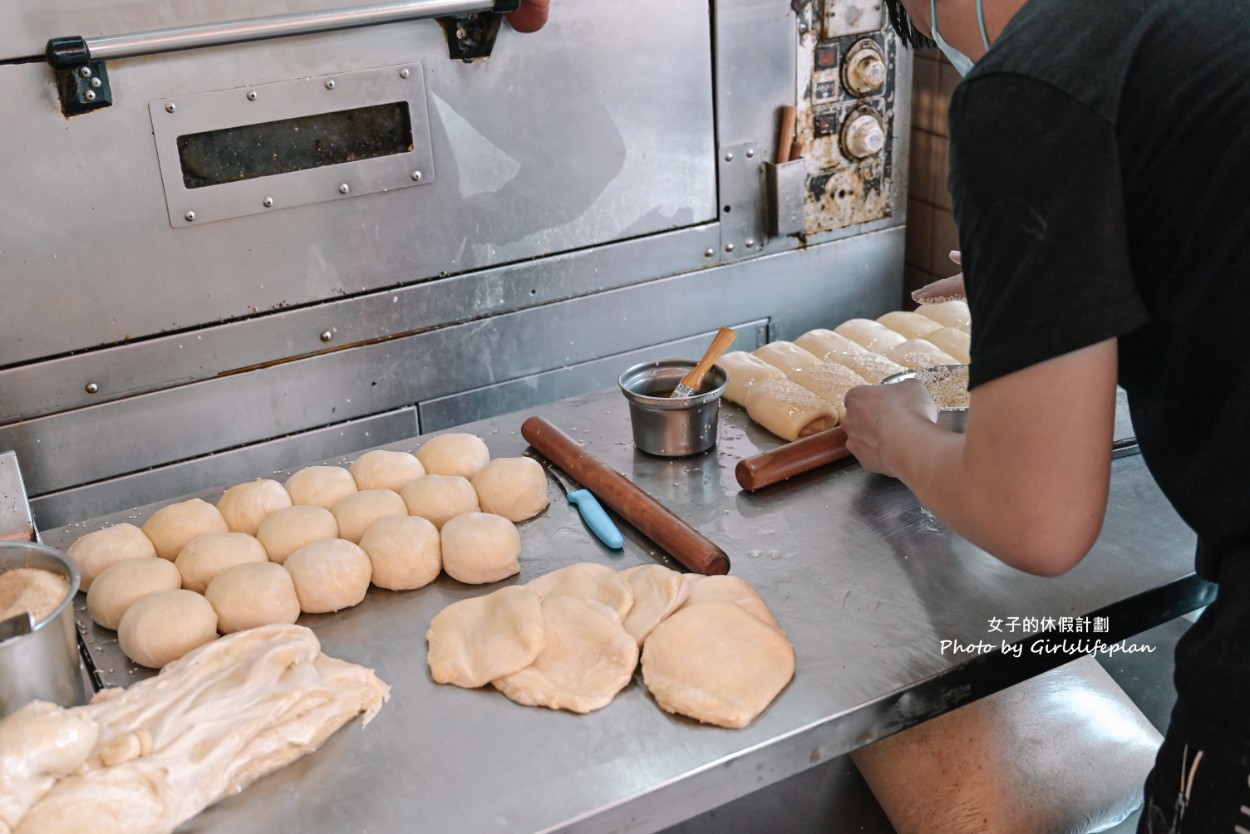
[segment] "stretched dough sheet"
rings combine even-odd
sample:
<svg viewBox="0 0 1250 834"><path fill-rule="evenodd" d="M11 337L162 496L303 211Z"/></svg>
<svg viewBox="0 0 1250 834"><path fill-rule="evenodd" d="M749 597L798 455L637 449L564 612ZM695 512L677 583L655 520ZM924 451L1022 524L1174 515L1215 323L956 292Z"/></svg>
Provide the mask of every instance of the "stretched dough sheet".
<svg viewBox="0 0 1250 834"><path fill-rule="evenodd" d="M762 382L786 378L784 372L749 353L741 351L733 351L723 355L717 363L727 374L728 380L722 396L726 399L745 408L752 388Z"/></svg>
<svg viewBox="0 0 1250 834"><path fill-rule="evenodd" d="M910 339L890 349L886 354L888 358L910 369L919 369L935 367L941 365L963 364L931 343L923 339Z"/></svg>
<svg viewBox="0 0 1250 834"><path fill-rule="evenodd" d="M914 312L902 311L892 311L881 316L876 320L880 323L901 334L907 339L923 338L929 333L939 329L942 325L931 319Z"/></svg>
<svg viewBox="0 0 1250 834"><path fill-rule="evenodd" d="M970 335L965 332L954 327L943 327L927 335L924 339L956 359L960 362L966 364L970 362Z"/></svg>
<svg viewBox="0 0 1250 834"><path fill-rule="evenodd" d="M836 407L789 379L767 381L754 388L747 403L748 415L757 423L770 432L786 440L791 441L835 426L839 418Z"/></svg>
<svg viewBox="0 0 1250 834"><path fill-rule="evenodd" d="M788 377L792 375L794 371L805 368L811 368L821 364L821 359L792 342L782 341L777 341L766 344L755 350L754 355L758 358L779 369Z"/></svg>
<svg viewBox="0 0 1250 834"><path fill-rule="evenodd" d="M915 312L920 315L930 319L945 327L953 327L970 334L971 322L970 311L966 301L961 298L934 304L921 304Z"/></svg>
<svg viewBox="0 0 1250 834"><path fill-rule="evenodd" d="M860 318L852 318L835 327L834 332L851 340L873 352L884 355L888 350L905 341L906 337L878 322L872 320Z"/></svg>
<svg viewBox="0 0 1250 834"><path fill-rule="evenodd" d="M835 363L824 363L814 368L798 370L792 376L793 380L822 399L834 405L836 409L839 422L845 414L845 394L852 388L867 383L864 379L846 366Z"/></svg>

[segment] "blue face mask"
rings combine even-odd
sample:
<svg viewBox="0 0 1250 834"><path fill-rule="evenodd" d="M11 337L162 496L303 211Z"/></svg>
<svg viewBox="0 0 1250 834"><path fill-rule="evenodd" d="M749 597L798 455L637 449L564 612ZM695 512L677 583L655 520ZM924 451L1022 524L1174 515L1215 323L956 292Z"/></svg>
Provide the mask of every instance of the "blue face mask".
<svg viewBox="0 0 1250 834"><path fill-rule="evenodd" d="M966 76L973 66L973 61L960 51L949 45L942 37L938 29L936 14L936 0L931 0L931 6L932 34L939 48L961 76ZM986 50L989 50L989 41L983 13L983 0L977 0L977 14L981 32Z"/></svg>

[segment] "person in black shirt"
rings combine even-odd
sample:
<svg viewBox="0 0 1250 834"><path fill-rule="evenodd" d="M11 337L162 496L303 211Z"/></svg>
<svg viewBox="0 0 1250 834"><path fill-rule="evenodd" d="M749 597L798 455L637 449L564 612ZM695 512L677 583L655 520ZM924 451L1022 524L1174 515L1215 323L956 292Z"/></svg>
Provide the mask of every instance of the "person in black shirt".
<svg viewBox="0 0 1250 834"><path fill-rule="evenodd" d="M901 478L946 525L1008 564L1043 576L1063 573L1084 558L1100 530L1107 503L1116 383L1124 387L1144 459L1165 494L1198 536L1197 573L1218 584L1217 598L1178 644L1175 677L1179 699L1147 790L1139 832L1250 832L1250 442L1250 352L1246 344L1250 272L1250 0L886 0L899 35L915 45L929 32L966 77L955 90L950 109L950 180L972 322L969 417L966 435L951 434L934 425L935 408L920 384L853 389L846 398L848 448L867 469Z"/></svg>

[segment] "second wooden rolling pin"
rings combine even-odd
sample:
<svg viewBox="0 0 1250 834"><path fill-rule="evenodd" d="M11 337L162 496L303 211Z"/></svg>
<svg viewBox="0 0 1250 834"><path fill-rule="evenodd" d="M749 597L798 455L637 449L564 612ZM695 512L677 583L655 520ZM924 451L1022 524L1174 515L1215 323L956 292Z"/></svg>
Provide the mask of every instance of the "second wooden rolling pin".
<svg viewBox="0 0 1250 834"><path fill-rule="evenodd" d="M600 502L614 511L690 570L703 575L726 574L729 570L729 560L724 551L621 474L584 449L572 438L543 418L534 416L524 420L520 433L532 446L596 496Z"/></svg>
<svg viewBox="0 0 1250 834"><path fill-rule="evenodd" d="M847 457L851 454L846 449L847 435L841 427L835 427L783 445L773 450L740 460L735 469L735 476L743 490L754 491Z"/></svg>

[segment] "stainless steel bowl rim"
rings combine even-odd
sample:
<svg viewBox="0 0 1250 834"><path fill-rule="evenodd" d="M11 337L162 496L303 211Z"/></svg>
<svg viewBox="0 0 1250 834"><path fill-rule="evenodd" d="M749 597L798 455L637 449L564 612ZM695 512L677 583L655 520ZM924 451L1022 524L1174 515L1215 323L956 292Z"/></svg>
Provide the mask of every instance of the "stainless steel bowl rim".
<svg viewBox="0 0 1250 834"><path fill-rule="evenodd" d="M942 365L919 369L910 369L889 376L882 380L882 384L890 384L916 378L921 373L943 370L951 371L966 370L969 366L965 364L956 364L954 365ZM939 406L939 410L945 412L964 412L968 411L968 406L954 407L945 407Z"/></svg>
<svg viewBox="0 0 1250 834"><path fill-rule="evenodd" d="M720 399L727 384L728 374L718 365L714 364L708 373L708 378L722 380L714 389L686 398L657 397L638 393L631 388L631 384L647 379L670 378L674 380L674 386L696 365L696 361L670 358L639 363L625 370L618 378L618 384L626 398L639 405L650 409L668 411L682 411L699 407Z"/></svg>
<svg viewBox="0 0 1250 834"><path fill-rule="evenodd" d="M65 554L58 550L39 543L20 541L0 541L0 573L25 567L48 568L47 558L53 560L65 569L65 574L70 582L67 595L56 608L45 617L34 624L31 633L37 632L50 623L55 622L65 609L72 604L81 584L81 574L76 564Z"/></svg>

